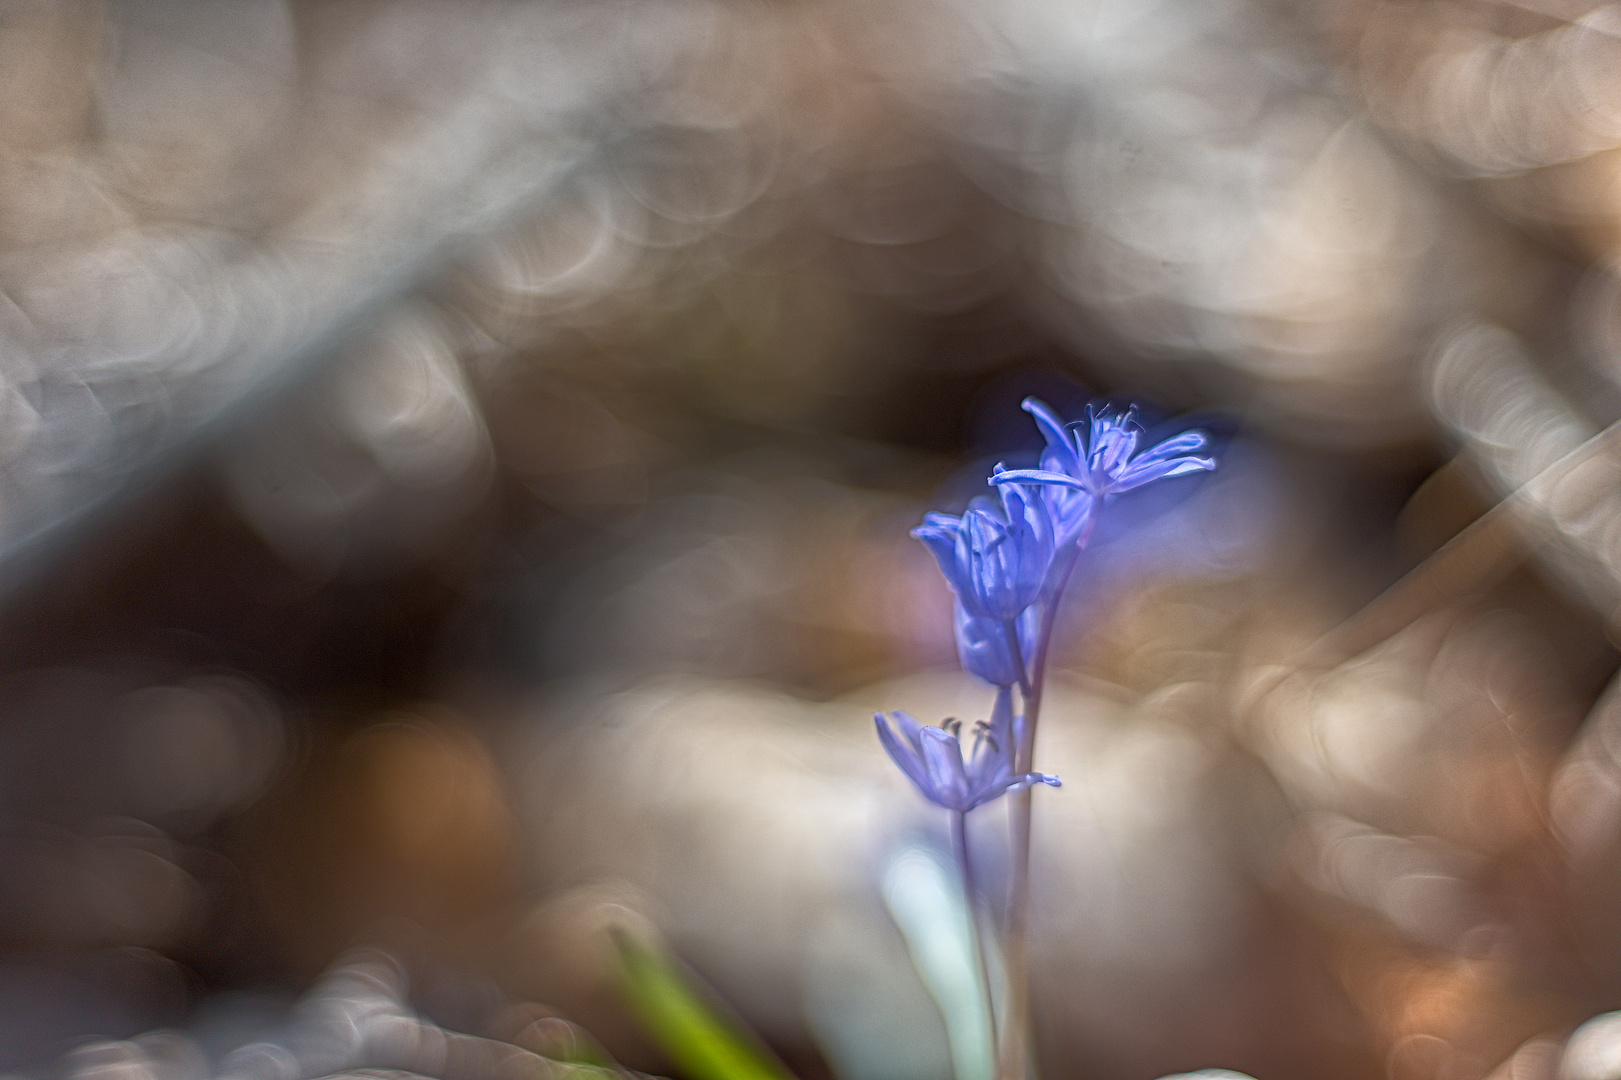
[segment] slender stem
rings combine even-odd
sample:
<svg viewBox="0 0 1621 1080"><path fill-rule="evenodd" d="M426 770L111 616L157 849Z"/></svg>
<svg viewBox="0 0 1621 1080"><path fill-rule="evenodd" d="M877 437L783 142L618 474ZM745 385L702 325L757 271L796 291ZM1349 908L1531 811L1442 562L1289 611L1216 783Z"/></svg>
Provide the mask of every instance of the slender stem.
<svg viewBox="0 0 1621 1080"><path fill-rule="evenodd" d="M997 1048L998 1042L995 1009L992 999L989 969L984 936L981 932L977 912L977 890L966 836L966 811L953 811L950 816L953 847L961 881L970 931L975 942L979 984L983 993L992 1046Z"/></svg>
<svg viewBox="0 0 1621 1080"><path fill-rule="evenodd" d="M997 1057L997 1080L1023 1080L1028 1072L1029 1011L1028 970L1028 922L1031 792L1028 786L1014 793L1009 811L1011 856L1008 902L1004 921L1003 956L1006 985L1003 1016L999 1034ZM1029 772L1033 749L1034 720L1033 703L1039 706L1017 638L1014 622L1008 622L1009 648L1024 677L1020 682L1024 724L1016 726L1015 772ZM1043 631L1050 628L1050 610L1054 605L1051 601L1043 615ZM1038 655L1045 650L1041 641L1036 642Z"/></svg>
<svg viewBox="0 0 1621 1080"><path fill-rule="evenodd" d="M1032 686L1029 675L1029 671L1025 664L1018 635L1017 625L1018 619L1003 620L1003 627L1010 655L1019 671L1018 683L1023 701L1028 701L1032 693Z"/></svg>
<svg viewBox="0 0 1621 1080"><path fill-rule="evenodd" d="M1011 852L1008 899L1004 927L1004 961L1007 983L1004 1014L1000 1032L998 1056L998 1080L1024 1080L1028 1075L1030 1053L1028 931L1030 890L1030 854L1032 791L1028 787L1014 794L1009 811ZM1094 503L1079 538L1071 548L1047 600L1031 666L1025 669L1015 634L1009 643L1027 678L1020 683L1025 717L1015 754L1015 771L1020 773L1032 771L1035 735L1043 693L1049 648L1059 605L1080 554L1090 541L1099 508Z"/></svg>
<svg viewBox="0 0 1621 1080"><path fill-rule="evenodd" d="M1028 1072L1029 1000L1028 949L1029 861L1031 790L1025 788L1011 795L1010 818L1011 857L1008 904L1004 925L1003 956L1006 985L1002 1023L999 1032L997 1080L1024 1080Z"/></svg>
<svg viewBox="0 0 1621 1080"><path fill-rule="evenodd" d="M1030 691L1025 694L1027 746L1021 745L1015 765L1018 771L1032 770L1034 734L1041 703L1050 644L1060 601L1067 587L1081 552L1085 550L1093 533L1098 516L1099 505L1094 503L1088 513L1086 522L1070 551L1048 599L1030 671Z"/></svg>

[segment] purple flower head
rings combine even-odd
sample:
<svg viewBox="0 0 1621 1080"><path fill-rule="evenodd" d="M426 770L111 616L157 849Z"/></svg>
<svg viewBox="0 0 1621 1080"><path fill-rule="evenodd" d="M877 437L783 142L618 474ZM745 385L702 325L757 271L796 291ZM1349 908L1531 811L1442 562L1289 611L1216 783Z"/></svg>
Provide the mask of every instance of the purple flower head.
<svg viewBox="0 0 1621 1080"><path fill-rule="evenodd" d="M973 748L965 759L960 734L960 722L951 719L942 727L926 726L904 712L874 715L879 737L890 757L928 800L946 809L965 812L1012 791L1038 783L1060 786L1059 777L1035 772L1013 775L1013 761L1016 734L1009 690L999 691L991 721L975 724Z"/></svg>
<svg viewBox="0 0 1621 1080"><path fill-rule="evenodd" d="M965 610L975 617L1011 621L1039 598L1056 550L1056 531L1045 499L1032 497L1015 483L999 486L1000 505L985 496L975 498L960 517L930 512L911 534L928 545Z"/></svg>
<svg viewBox="0 0 1621 1080"><path fill-rule="evenodd" d="M970 614L960 600L954 604L954 628L959 657L964 670L994 685L1007 688L1024 680L1026 667L1032 659L1034 646L1040 631L1039 607L1033 606L1026 609L1015 622L1020 651L1018 658L1013 656L1006 630L1006 623L1001 620Z"/></svg>
<svg viewBox="0 0 1621 1080"><path fill-rule="evenodd" d="M1094 506L1109 497L1161 479L1214 469L1216 460L1201 453L1208 448L1208 437L1202 430L1187 430L1138 453L1138 444L1143 432L1134 406L1120 413L1088 407L1088 420L1065 425L1043 402L1027 397L1022 406L1033 415L1047 443L1038 469L998 470L989 482L1004 486L1014 483L1042 485L1074 492L1084 503L1051 500L1060 532L1067 536Z"/></svg>

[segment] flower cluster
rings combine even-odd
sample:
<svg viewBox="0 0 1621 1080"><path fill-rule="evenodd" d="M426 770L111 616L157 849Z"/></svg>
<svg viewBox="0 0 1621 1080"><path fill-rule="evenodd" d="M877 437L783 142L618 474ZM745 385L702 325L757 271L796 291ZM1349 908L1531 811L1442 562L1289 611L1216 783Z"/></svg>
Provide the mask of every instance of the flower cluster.
<svg viewBox="0 0 1621 1080"><path fill-rule="evenodd" d="M1118 413L1092 406L1085 421L1066 424L1044 403L1028 397L1022 407L1032 415L1046 443L1036 468L1008 470L998 463L987 481L998 491L1000 502L984 496L974 499L960 517L930 512L913 534L930 548L955 596L955 634L960 660L967 671L999 687L1021 686L1028 695L1051 620L1042 618L1056 601L1076 555L1086 542L1101 507L1114 496L1158 480L1215 468L1214 459L1205 454L1209 440L1203 431L1189 430L1138 452L1142 433L1134 407Z"/></svg>
<svg viewBox="0 0 1621 1080"><path fill-rule="evenodd" d="M998 688L990 720L974 725L972 747L965 752L960 721L929 727L902 711L874 715L879 739L890 757L926 799L951 813L953 842L965 898L975 903L966 813L1016 791L1009 817L1011 848L1002 944L1005 1015L989 1017L1000 1030L997 1076L1003 1080L1025 1077L1028 993L1026 935L1029 893L1030 788L1038 784L1061 786L1058 777L1031 769L1046 657L1056 609L1077 558L1087 545L1100 512L1110 499L1158 480L1214 469L1205 432L1190 429L1144 449L1135 407L1121 412L1092 407L1084 421L1065 423L1045 404L1032 398L1023 401L1046 442L1035 468L1019 469L996 465L987 481L997 495L976 497L959 517L930 512L912 533L932 551L955 597L953 629L963 668ZM988 986L990 967L980 939L980 980Z"/></svg>

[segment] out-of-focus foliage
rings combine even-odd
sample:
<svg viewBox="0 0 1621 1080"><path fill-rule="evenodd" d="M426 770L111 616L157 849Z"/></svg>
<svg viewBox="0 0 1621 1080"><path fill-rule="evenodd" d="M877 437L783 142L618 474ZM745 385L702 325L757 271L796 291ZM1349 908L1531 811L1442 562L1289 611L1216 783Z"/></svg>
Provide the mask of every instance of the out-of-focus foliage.
<svg viewBox="0 0 1621 1080"><path fill-rule="evenodd" d="M613 936L621 961L627 994L635 1010L682 1073L698 1080L786 1080L788 1074L770 1059L768 1052L756 1046L735 1026L723 1021L656 946L637 940L622 928Z"/></svg>

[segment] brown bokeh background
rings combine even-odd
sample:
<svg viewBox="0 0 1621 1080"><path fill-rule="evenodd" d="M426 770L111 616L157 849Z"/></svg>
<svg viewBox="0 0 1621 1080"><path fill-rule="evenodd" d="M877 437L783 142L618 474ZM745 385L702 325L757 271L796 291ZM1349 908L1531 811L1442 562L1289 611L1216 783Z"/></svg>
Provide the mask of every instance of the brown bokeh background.
<svg viewBox="0 0 1621 1080"><path fill-rule="evenodd" d="M1043 1076L1127 1079L1222 1065L1268 1080L1621 1078L1621 817L1621 701L1613 682L1621 604L1621 171L1621 7L1553 2L1169 0L236 0L20 0L0 13L0 1068L27 1076L299 1080L386 1067L434 1077L500 1076L594 1039L630 1067L670 1073L617 992L608 926L655 932L805 1079L916 1080L950 1075L944 1027L884 902L885 867L941 827L882 758L867 717L893 707L930 719L985 711L985 694L955 670L947 592L908 527L973 495L988 464L1038 445L1018 400L1033 392L1074 416L1089 398L1142 401L1151 429L1201 423L1218 443L1219 471L1116 503L1068 597L1039 764L1067 782L1037 797L1036 1007Z"/></svg>

